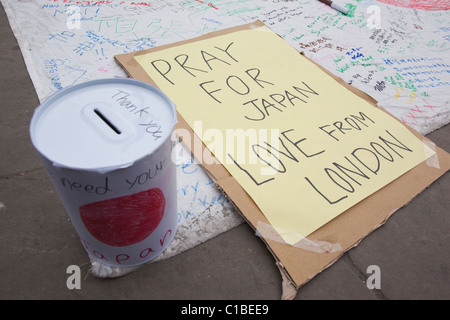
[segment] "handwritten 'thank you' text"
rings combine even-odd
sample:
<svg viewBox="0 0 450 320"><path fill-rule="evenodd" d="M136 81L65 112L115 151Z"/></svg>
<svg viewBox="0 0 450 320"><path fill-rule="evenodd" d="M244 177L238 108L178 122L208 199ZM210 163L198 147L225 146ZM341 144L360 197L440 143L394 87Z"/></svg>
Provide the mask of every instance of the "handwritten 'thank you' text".
<svg viewBox="0 0 450 320"><path fill-rule="evenodd" d="M162 137L162 128L161 124L154 119L148 119L149 111L148 111L150 107L145 107L139 106L139 104L134 102L131 94L123 90L117 89L115 94L110 97L121 107L125 108L127 111L140 118L146 118L146 122L140 123L137 125L145 127L145 131L150 134L155 138L155 141Z"/></svg>

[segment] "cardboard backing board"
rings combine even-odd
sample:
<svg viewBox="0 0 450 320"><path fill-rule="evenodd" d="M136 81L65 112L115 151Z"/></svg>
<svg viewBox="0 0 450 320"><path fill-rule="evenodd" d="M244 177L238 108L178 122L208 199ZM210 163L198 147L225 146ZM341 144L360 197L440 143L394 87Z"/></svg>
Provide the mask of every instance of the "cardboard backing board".
<svg viewBox="0 0 450 320"><path fill-rule="evenodd" d="M450 169L450 156L447 152L436 146L436 156L432 156L435 162L425 161L344 212L308 236L306 245L299 246L286 244L280 238L274 237L268 221L255 203L241 186L221 164L211 164L202 160L206 147L178 112L178 129L188 130L193 138L187 146L194 156L202 165L204 169L235 206L243 217L264 241L276 260L283 277L284 289L292 289L291 293L284 291L284 298L293 298L292 293L320 272L329 266L348 250L355 246L367 235L385 223L392 214L411 200L434 181ZM146 50L114 56L116 60L131 77L157 86L156 84L134 58L136 56L230 33L242 30L246 30L265 25L261 22L257 21L253 23L213 32L200 37ZM379 108L376 101L363 92L349 85L344 81L319 66L324 71L341 85L368 102L375 108ZM412 129L407 127L413 134L428 145L435 146L432 142ZM269 226L268 230L262 231L261 226Z"/></svg>

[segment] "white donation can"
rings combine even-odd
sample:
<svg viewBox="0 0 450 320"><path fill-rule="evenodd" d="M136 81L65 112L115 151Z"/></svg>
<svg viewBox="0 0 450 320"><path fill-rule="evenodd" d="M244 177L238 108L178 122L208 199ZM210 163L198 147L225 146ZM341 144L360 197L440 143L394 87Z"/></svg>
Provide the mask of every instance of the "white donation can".
<svg viewBox="0 0 450 320"><path fill-rule="evenodd" d="M103 264L116 267L133 267L152 260L166 249L174 237L177 226L176 170L171 157L172 143L171 139L177 118L174 104L159 89L138 80L116 78L90 81L64 89L51 96L34 111L30 126L30 134L33 145L37 149L67 212L89 256Z"/></svg>

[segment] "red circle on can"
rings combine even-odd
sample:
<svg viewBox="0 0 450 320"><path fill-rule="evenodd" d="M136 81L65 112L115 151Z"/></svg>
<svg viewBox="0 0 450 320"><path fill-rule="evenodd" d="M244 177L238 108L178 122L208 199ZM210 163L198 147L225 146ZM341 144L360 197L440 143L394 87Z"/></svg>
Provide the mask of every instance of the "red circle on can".
<svg viewBox="0 0 450 320"><path fill-rule="evenodd" d="M98 240L110 246L125 246L137 243L145 239L154 231L161 221L164 214L165 204L165 198L163 192L158 188L153 188L148 190L133 194L86 204L79 208L81 218L88 231Z"/></svg>

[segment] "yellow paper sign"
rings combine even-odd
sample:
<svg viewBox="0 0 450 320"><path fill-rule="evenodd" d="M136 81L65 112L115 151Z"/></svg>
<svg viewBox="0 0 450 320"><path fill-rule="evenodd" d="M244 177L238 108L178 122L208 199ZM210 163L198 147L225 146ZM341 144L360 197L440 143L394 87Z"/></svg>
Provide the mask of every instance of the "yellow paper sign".
<svg viewBox="0 0 450 320"><path fill-rule="evenodd" d="M434 153L397 121L349 91L300 54L281 38L265 26L249 30L243 30L219 36L137 56L134 57L164 93L175 103L179 112L195 132L251 197L286 242L293 245L344 211L389 183L421 162Z"/></svg>

